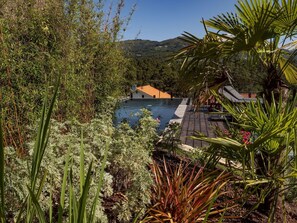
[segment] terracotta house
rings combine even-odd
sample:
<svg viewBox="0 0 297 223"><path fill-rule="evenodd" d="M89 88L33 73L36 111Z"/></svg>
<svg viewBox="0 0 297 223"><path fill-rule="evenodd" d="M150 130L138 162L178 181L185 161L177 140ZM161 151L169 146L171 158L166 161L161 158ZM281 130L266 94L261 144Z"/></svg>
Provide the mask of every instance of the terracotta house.
<svg viewBox="0 0 297 223"><path fill-rule="evenodd" d="M140 98L147 99L157 98L160 99L160 98L167 99L165 98L169 99L173 97L169 94L153 87L149 85L144 85L146 86L140 86L136 88L135 92L131 93L131 98L136 99L142 99Z"/></svg>

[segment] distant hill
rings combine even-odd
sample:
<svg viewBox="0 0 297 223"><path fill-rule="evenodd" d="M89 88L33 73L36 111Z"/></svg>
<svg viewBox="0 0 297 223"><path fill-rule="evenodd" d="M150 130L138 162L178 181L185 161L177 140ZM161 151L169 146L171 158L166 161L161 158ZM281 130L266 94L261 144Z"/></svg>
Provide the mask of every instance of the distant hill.
<svg viewBox="0 0 297 223"><path fill-rule="evenodd" d="M184 42L177 38L173 38L175 39L170 39L159 42L158 41L144 40L139 39L122 41L122 42L124 49L127 53L129 55L133 57L168 57L187 45Z"/></svg>

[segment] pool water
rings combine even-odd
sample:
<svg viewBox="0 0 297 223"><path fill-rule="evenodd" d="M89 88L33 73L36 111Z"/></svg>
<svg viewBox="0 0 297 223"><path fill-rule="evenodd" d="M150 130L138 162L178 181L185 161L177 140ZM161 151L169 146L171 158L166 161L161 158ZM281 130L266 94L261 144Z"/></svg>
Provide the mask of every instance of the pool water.
<svg viewBox="0 0 297 223"><path fill-rule="evenodd" d="M169 122L174 116L175 111L180 103L181 103L182 99L134 99L132 100L128 100L121 103L119 109L116 110L115 117L115 124L117 125L123 121L127 121L132 127L136 125L139 119L140 109L145 108L152 112L153 118L161 120L157 131L163 131Z"/></svg>

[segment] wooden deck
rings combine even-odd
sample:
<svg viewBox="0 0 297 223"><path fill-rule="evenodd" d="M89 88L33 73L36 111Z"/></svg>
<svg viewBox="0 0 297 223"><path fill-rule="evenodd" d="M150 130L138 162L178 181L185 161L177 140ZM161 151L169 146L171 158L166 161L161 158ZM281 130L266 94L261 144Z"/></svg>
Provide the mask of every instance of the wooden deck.
<svg viewBox="0 0 297 223"><path fill-rule="evenodd" d="M222 129L226 129L226 127L224 121L213 121L209 120L209 117L213 115L208 113L209 112L201 111L195 112L190 110L190 106L188 106L183 119L182 123L182 127L181 136L180 138L183 144L185 144L194 147L194 148L199 147L207 146L208 144L204 142L197 140L193 140L188 137L193 135L195 131L198 131L209 137L215 137L214 131L214 126L218 126Z"/></svg>

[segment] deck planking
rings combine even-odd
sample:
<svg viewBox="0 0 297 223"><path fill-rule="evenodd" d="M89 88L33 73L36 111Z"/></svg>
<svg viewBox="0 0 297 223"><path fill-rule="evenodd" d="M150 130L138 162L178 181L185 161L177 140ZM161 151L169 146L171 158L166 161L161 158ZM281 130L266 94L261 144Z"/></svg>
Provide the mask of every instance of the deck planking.
<svg viewBox="0 0 297 223"><path fill-rule="evenodd" d="M225 125L224 121L212 121L208 118L213 115L208 113L209 112L201 111L197 111L195 112L191 110L191 106L188 106L183 119L182 124L181 134L180 138L182 143L191 146L195 148L199 147L203 147L208 145L207 143L199 140L194 140L189 137L193 135L197 131L209 137L215 137L214 128L216 126L223 130L226 129L226 125Z"/></svg>

